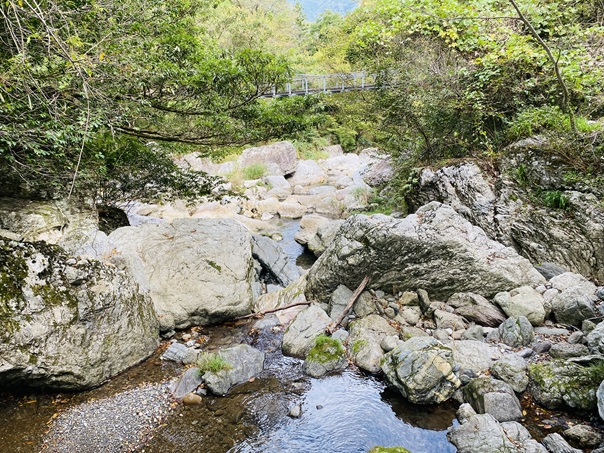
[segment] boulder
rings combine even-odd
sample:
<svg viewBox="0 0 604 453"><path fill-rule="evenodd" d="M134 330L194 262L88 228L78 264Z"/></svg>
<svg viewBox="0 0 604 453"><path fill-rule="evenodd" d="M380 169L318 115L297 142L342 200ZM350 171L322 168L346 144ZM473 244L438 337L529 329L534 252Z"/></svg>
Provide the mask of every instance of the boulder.
<svg viewBox="0 0 604 453"><path fill-rule="evenodd" d="M150 356L158 345L158 324L150 299L139 292L137 284L128 273L94 260L71 258L62 248L41 242L33 243L11 241L0 238L0 347L0 386L32 387L71 390L80 390L96 386Z"/></svg>
<svg viewBox="0 0 604 453"><path fill-rule="evenodd" d="M567 429L563 432L564 436L572 440L582 447L594 448L600 444L604 439L604 437L600 431L588 425L578 424L580 425L574 425Z"/></svg>
<svg viewBox="0 0 604 453"><path fill-rule="evenodd" d="M582 288L576 286L565 289L553 298L551 302L552 307L552 311L556 319L559 323L580 326L584 320L596 317L596 312L594 303L592 299L593 295L589 296Z"/></svg>
<svg viewBox="0 0 604 453"><path fill-rule="evenodd" d="M175 328L183 329L192 325L203 325L217 323L250 313L253 299L252 286L254 279L251 236L243 226L236 221L225 219L177 219L171 224L146 224L136 227L127 227L116 230L108 237L113 245L110 259L114 264L130 268L141 288L149 292L159 319L161 331L168 332Z"/></svg>
<svg viewBox="0 0 604 453"><path fill-rule="evenodd" d="M320 226L328 223L332 221L332 220L317 214L306 214L301 218L299 226L299 230L295 234L294 239L299 243L303 245L307 245L316 234Z"/></svg>
<svg viewBox="0 0 604 453"><path fill-rule="evenodd" d="M301 302L306 302L304 291L306 284L306 280L304 277L300 277L295 281L293 282L285 288L262 295L254 301L253 307L253 311L257 313L262 311L269 310Z"/></svg>
<svg viewBox="0 0 604 453"><path fill-rule="evenodd" d="M570 288L577 288L580 292L586 296L593 296L597 288L594 284L578 273L567 272L566 273L560 274L550 279L550 285L555 289L561 292Z"/></svg>
<svg viewBox="0 0 604 453"><path fill-rule="evenodd" d="M478 378L473 380L467 385L463 389L464 400L472 405L475 411L480 414L491 414L497 421L502 422L520 420L523 416L521 406L511 386L502 381L490 378Z"/></svg>
<svg viewBox="0 0 604 453"><path fill-rule="evenodd" d="M459 315L442 310L436 308L433 315L435 321L438 329L451 329L455 331L458 330L465 330L468 325L464 322L463 318Z"/></svg>
<svg viewBox="0 0 604 453"><path fill-rule="evenodd" d="M299 162L295 172L288 181L293 188L297 185L305 187L310 186L315 186L323 184L327 181L327 175L315 161L311 160L304 160Z"/></svg>
<svg viewBox="0 0 604 453"><path fill-rule="evenodd" d="M221 349L218 353L227 364L226 368L216 372L210 371L205 372L202 377L209 390L216 395L225 395L233 386L247 381L251 378L261 373L264 367L265 354L252 346L241 344Z"/></svg>
<svg viewBox="0 0 604 453"><path fill-rule="evenodd" d="M516 348L529 345L534 340L534 332L531 324L526 317L522 316L514 317L509 318L498 327L499 336L501 341L507 345Z"/></svg>
<svg viewBox="0 0 604 453"><path fill-rule="evenodd" d="M485 233L465 220L450 207L439 203L430 203L411 215L401 220L381 215L370 216L356 215L347 219L331 244L310 270L308 276L307 297L324 301L340 283L354 289L367 274L371 278L371 288L389 290L393 287L403 290L426 289L433 297L446 298L457 292L478 292L488 296L523 285L540 283L545 280L528 262L511 249L488 239Z"/></svg>
<svg viewBox="0 0 604 453"><path fill-rule="evenodd" d="M490 344L481 341L465 340L451 342L450 346L453 352L453 359L456 366L463 370L470 370L477 374L487 371L493 364L494 360L499 359L502 355L498 348Z"/></svg>
<svg viewBox="0 0 604 453"><path fill-rule="evenodd" d="M188 368L180 377L171 387L172 396L176 399L182 399L186 395L191 393L195 391L203 381L201 372L199 368L194 367L192 368Z"/></svg>
<svg viewBox="0 0 604 453"><path fill-rule="evenodd" d="M327 326L331 323L331 319L324 310L314 304L299 313L287 329L283 337L282 346L283 354L304 359L313 346L315 339L326 331Z"/></svg>
<svg viewBox="0 0 604 453"><path fill-rule="evenodd" d="M382 369L389 383L397 388L405 398L416 404L436 404L444 402L450 398L461 383L453 371L453 351L431 337L414 337L397 346L394 350L385 355L382 364Z"/></svg>
<svg viewBox="0 0 604 453"><path fill-rule="evenodd" d="M254 258L258 260L265 269L284 287L285 287L300 277L300 273L297 267L280 245L272 239L266 236L254 235L252 238L252 254Z"/></svg>
<svg viewBox="0 0 604 453"><path fill-rule="evenodd" d="M455 309L455 313L462 316L469 321L474 322L483 326L496 327L502 323L506 318L503 312L495 305L479 294L469 293L455 293L447 300L447 304Z"/></svg>
<svg viewBox="0 0 604 453"><path fill-rule="evenodd" d="M315 339L314 345L308 354L304 362L303 367L305 373L313 377L317 378L333 372L342 371L347 367L348 363L345 350L340 341L336 339L325 336L320 336Z"/></svg>
<svg viewBox="0 0 604 453"><path fill-rule="evenodd" d="M292 174L297 170L298 164L297 152L294 146L289 141L281 141L269 145L258 147L245 149L239 157L237 163L242 168L255 164L260 165L265 165L272 175L280 175L284 176Z"/></svg>
<svg viewBox="0 0 604 453"><path fill-rule="evenodd" d="M382 186L391 180L394 172L392 167L391 160L387 158L382 159L377 159L369 163L365 168L360 171L361 176L366 184L372 187L377 187Z"/></svg>
<svg viewBox="0 0 604 453"><path fill-rule="evenodd" d="M565 342L560 342L552 345L549 352L552 357L558 359L566 359L568 358L585 356L589 354L589 350L587 346L580 344L572 344Z"/></svg>
<svg viewBox="0 0 604 453"><path fill-rule="evenodd" d="M332 220L318 226L316 234L308 241L307 246L313 253L315 256L319 257L334 240L337 233L344 222L344 220Z"/></svg>
<svg viewBox="0 0 604 453"><path fill-rule="evenodd" d="M381 343L384 338L388 336L396 335L396 330L383 318L375 314L371 314L359 320L353 322L350 326L350 335L348 341L348 346L352 360L358 367L372 373L376 373L380 371L380 362L383 356L384 352L381 347Z"/></svg>
<svg viewBox="0 0 604 453"><path fill-rule="evenodd" d="M601 365L585 366L569 361L553 360L545 363L534 364L529 367L529 391L538 403L549 409L553 409L569 407L575 409L594 411L597 407L597 388L604 379L604 369Z"/></svg>
<svg viewBox="0 0 604 453"><path fill-rule="evenodd" d="M508 354L496 361L491 368L491 372L493 376L505 382L511 386L515 392L520 393L525 391L529 381L528 376L528 362L523 358L515 354Z"/></svg>
<svg viewBox="0 0 604 453"><path fill-rule="evenodd" d="M524 316L535 326L543 325L546 314L544 304L543 296L530 286L524 286L508 292L504 292L498 293L493 300L498 304L508 317Z"/></svg>

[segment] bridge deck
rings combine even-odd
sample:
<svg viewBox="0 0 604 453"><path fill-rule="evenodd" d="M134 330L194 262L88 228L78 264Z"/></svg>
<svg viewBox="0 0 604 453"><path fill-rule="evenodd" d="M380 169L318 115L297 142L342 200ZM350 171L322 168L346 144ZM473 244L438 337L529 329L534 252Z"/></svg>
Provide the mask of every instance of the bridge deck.
<svg viewBox="0 0 604 453"><path fill-rule="evenodd" d="M283 86L277 87L273 87L271 92L261 95L262 98L278 97L299 96L309 95L323 93L339 93L348 91L369 90L375 90L378 86L375 74L368 74L364 72L351 73L320 75L299 75Z"/></svg>

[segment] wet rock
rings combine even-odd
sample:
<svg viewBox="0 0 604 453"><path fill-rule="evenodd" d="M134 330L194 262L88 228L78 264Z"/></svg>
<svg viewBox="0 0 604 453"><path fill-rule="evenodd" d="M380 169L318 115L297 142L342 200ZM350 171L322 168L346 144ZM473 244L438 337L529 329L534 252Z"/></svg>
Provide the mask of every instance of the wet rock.
<svg viewBox="0 0 604 453"><path fill-rule="evenodd" d="M543 444L547 449L551 453L582 453L582 451L578 449L571 447L561 435L556 433L553 433L546 436L543 440Z"/></svg>
<svg viewBox="0 0 604 453"><path fill-rule="evenodd" d="M529 286L524 286L513 290L509 292L503 292L499 293L495 296L494 300L502 309L508 317L524 316L535 326L543 325L546 314L544 306L544 301L541 294Z"/></svg>
<svg viewBox="0 0 604 453"><path fill-rule="evenodd" d="M384 353L381 347L381 341L388 336L396 335L396 330L383 318L377 315L371 315L353 322L350 326L350 336L348 340L348 346L352 360L358 367L372 373L376 373L380 371L380 362Z"/></svg>
<svg viewBox="0 0 604 453"><path fill-rule="evenodd" d="M302 414L302 408L300 404L293 406L290 410L288 414L291 418L300 418Z"/></svg>
<svg viewBox="0 0 604 453"><path fill-rule="evenodd" d="M529 345L533 341L534 337L533 327L526 317L521 316L519 317L513 317L509 318L499 326L498 330L501 341L507 345L515 348Z"/></svg>
<svg viewBox="0 0 604 453"><path fill-rule="evenodd" d="M296 149L290 142L283 141L259 147L245 149L239 157L237 162L240 168L247 167L251 165L265 165L268 172L273 175L288 175L294 173L298 167L298 161Z"/></svg>
<svg viewBox="0 0 604 453"><path fill-rule="evenodd" d="M448 299L447 304L455 309L455 313L462 316L469 321L474 322L483 326L496 327L502 323L506 318L505 314L496 306L483 297L478 294L470 293L455 293Z"/></svg>
<svg viewBox="0 0 604 453"><path fill-rule="evenodd" d="M181 376L174 384L171 389L172 394L175 399L181 399L186 395L196 391L199 385L203 382L201 373L199 368L194 367L186 370Z"/></svg>
<svg viewBox="0 0 604 453"><path fill-rule="evenodd" d="M120 228L112 233L109 238L113 245L111 261L119 267L126 267L131 270L142 290L149 292L159 319L161 331L169 331L175 328L183 329L192 325L204 325L220 322L250 313L253 299L252 284L254 279L251 236L242 224L230 219L175 219L172 224L146 224L135 227Z"/></svg>
<svg viewBox="0 0 604 453"><path fill-rule="evenodd" d="M199 353L197 350L190 348L183 344L182 343L174 342L168 348L161 357L162 360L171 361L184 364L190 364L196 361Z"/></svg>
<svg viewBox="0 0 604 453"><path fill-rule="evenodd" d="M461 383L453 371L453 351L430 337L414 337L401 344L385 355L382 365L382 369L389 383L398 388L404 397L417 404L435 404L443 402L450 398Z"/></svg>
<svg viewBox="0 0 604 453"><path fill-rule="evenodd" d="M490 414L498 421L502 422L520 420L523 416L521 406L511 386L502 381L489 378L478 378L470 382L463 390L464 400L472 405L476 412L480 414Z"/></svg>
<svg viewBox="0 0 604 453"><path fill-rule="evenodd" d="M575 425L564 431L564 436L576 442L579 446L592 448L600 444L604 439L604 437L600 431L588 425L578 424L580 425Z"/></svg>
<svg viewBox="0 0 604 453"><path fill-rule="evenodd" d="M188 393L182 397L182 403L187 406L191 406L200 405L202 402L202 397L194 393Z"/></svg>
<svg viewBox="0 0 604 453"><path fill-rule="evenodd" d="M331 318L319 306L312 305L300 312L286 331L283 338L282 349L284 354L304 359L313 346L316 337L325 332L326 328L331 322Z"/></svg>
<svg viewBox="0 0 604 453"><path fill-rule="evenodd" d="M264 236L254 235L252 238L252 256L259 261L262 265L281 285L285 287L300 277L300 273L295 263L290 260L288 255L278 243L270 238Z"/></svg>
<svg viewBox="0 0 604 453"><path fill-rule="evenodd" d="M565 359L575 357L579 357L584 356L589 354L589 350L586 346L579 344L570 344L565 342L553 344L549 352L552 357L558 359Z"/></svg>
<svg viewBox="0 0 604 453"><path fill-rule="evenodd" d="M567 407L584 410L595 410L597 406L597 400L596 393L600 384L604 378L604 371L601 366L584 366L569 361L557 360L542 363L534 364L529 367L529 391L538 403L549 409L563 408Z"/></svg>
<svg viewBox="0 0 604 453"><path fill-rule="evenodd" d="M262 372L264 367L264 361L265 357L264 353L251 346L242 344L225 348L219 351L219 355L223 358L227 365L226 369L215 372L210 371L203 373L203 379L210 391L216 395L225 395L231 387L246 381Z"/></svg>
<svg viewBox="0 0 604 453"><path fill-rule="evenodd" d="M80 390L96 386L150 356L159 344L158 325L151 301L140 292L134 280L128 273L97 261L80 259L67 264L71 258L62 248L41 242L34 243L10 241L0 238L0 313L0 386L35 387L74 390ZM68 278L68 275L78 275L77 279Z"/></svg>
<svg viewBox="0 0 604 453"><path fill-rule="evenodd" d="M345 221L333 242L310 270L308 276L307 296L319 300L325 300L340 283L352 288L356 287L366 274L370 277L372 289L389 289L395 286L401 290L425 289L434 297L447 297L457 292L480 292L488 296L518 286L541 283L544 279L527 261L511 249L488 239L483 231L473 226L448 206L437 203L431 203L401 221L382 215L367 216L359 215L352 216ZM459 277L463 275L473 275L471 279ZM499 256L497 260L492 260L493 255Z"/></svg>
<svg viewBox="0 0 604 453"><path fill-rule="evenodd" d="M315 339L315 344L309 352L304 362L303 367L305 373L313 377L318 378L330 373L342 371L347 367L348 363L345 350L342 344L339 340L324 336L320 336Z"/></svg>
<svg viewBox="0 0 604 453"><path fill-rule="evenodd" d="M528 364L525 359L515 354L508 354L496 361L491 368L491 372L493 376L505 382L511 386L515 392L520 393L525 391L529 381L528 374Z"/></svg>

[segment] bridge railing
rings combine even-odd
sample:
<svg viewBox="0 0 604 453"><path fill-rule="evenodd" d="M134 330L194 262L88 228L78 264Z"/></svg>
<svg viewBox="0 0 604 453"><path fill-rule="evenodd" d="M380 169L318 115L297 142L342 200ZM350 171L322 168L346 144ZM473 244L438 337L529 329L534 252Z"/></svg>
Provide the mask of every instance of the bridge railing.
<svg viewBox="0 0 604 453"><path fill-rule="evenodd" d="M314 94L323 92L328 93L340 92L356 90L373 89L377 86L376 75L363 72L320 75L311 75L301 74L294 77L290 82L278 87L273 87L271 93L264 94L264 97L275 97L290 96Z"/></svg>

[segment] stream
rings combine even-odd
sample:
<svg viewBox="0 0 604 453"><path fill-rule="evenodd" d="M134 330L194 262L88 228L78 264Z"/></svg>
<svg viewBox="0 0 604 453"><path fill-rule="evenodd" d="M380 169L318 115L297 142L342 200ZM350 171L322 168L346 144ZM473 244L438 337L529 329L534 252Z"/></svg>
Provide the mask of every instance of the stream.
<svg viewBox="0 0 604 453"><path fill-rule="evenodd" d="M248 343L266 353L265 370L259 377L233 388L226 397L205 396L200 406L175 405L161 425L147 438L145 445L134 450L142 452L166 452L181 451L215 453L289 452L294 453L363 453L375 446L404 446L414 453L455 452L455 447L446 440L447 428L456 423L454 403L435 406L417 406L408 402L396 392L389 390L381 379L350 368L341 374L314 380L303 373L301 360L283 356L280 347L283 330L273 314L262 319L227 323L223 325L198 329L207 339L204 350L213 351L230 344ZM47 429L58 413L91 401L106 398L147 383L165 382L180 375L185 367L158 359L170 342L163 342L159 350L148 360L116 377L101 387L84 392L70 394L0 395L0 452L39 452ZM295 220L282 223L282 248L303 268L312 265L312 260L293 239L299 224ZM303 410L300 418L288 417L289 410L298 403ZM179 332L178 339L187 332Z"/></svg>

